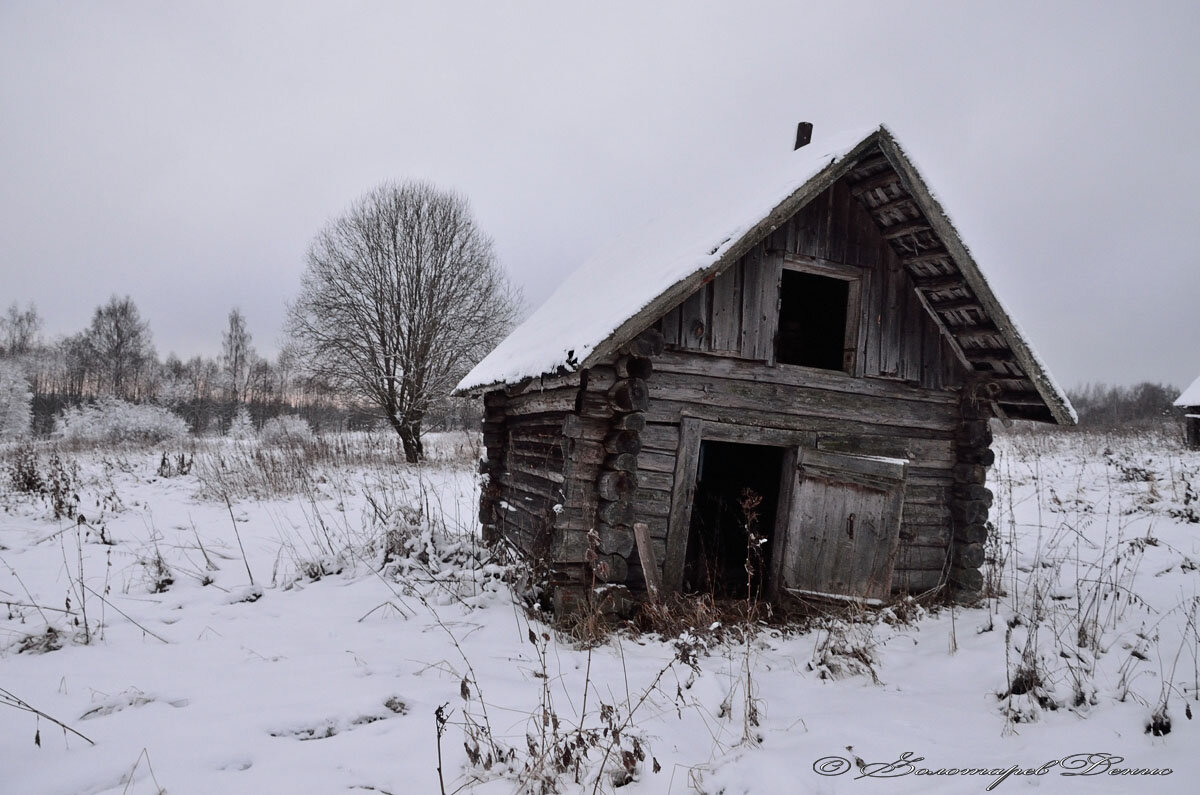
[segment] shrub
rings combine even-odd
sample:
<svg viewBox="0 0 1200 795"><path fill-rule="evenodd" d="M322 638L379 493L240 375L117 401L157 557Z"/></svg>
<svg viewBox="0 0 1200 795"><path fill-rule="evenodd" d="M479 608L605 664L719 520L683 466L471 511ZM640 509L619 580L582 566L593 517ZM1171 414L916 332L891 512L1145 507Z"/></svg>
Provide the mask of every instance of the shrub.
<svg viewBox="0 0 1200 795"><path fill-rule="evenodd" d="M60 415L55 435L63 441L77 443L117 443L121 442L154 443L182 438L189 432L186 421L165 408L147 404L133 404L114 398L103 398L92 404L67 409Z"/></svg>
<svg viewBox="0 0 1200 795"><path fill-rule="evenodd" d="M264 443L275 445L301 445L314 443L314 435L308 423L301 417L297 415L282 415L268 420L263 424L260 435Z"/></svg>

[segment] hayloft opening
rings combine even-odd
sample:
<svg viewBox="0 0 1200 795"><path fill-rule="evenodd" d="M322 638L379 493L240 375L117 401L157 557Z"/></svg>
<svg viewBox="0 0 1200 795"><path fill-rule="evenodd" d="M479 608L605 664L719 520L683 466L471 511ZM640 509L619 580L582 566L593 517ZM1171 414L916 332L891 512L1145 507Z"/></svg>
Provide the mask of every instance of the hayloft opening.
<svg viewBox="0 0 1200 795"><path fill-rule="evenodd" d="M842 371L845 367L847 311L850 293L850 281L794 270L784 269L782 276L776 358L779 363Z"/></svg>
<svg viewBox="0 0 1200 795"><path fill-rule="evenodd" d="M684 591L711 594L716 598L744 598L752 593L761 596L769 572L785 448L741 443L702 441L699 452L698 477L693 507L683 577ZM748 559L753 575L747 572Z"/></svg>

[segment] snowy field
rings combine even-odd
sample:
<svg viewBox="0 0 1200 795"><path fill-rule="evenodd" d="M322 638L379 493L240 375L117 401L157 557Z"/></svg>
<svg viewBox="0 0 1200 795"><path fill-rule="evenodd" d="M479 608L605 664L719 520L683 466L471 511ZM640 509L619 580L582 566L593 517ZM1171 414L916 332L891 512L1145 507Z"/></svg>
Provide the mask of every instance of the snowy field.
<svg viewBox="0 0 1200 795"><path fill-rule="evenodd" d="M528 619L506 568L479 548L473 534L478 492L475 440L461 434L433 438L433 461L419 469L406 466L388 438L334 437L301 448L216 439L155 448L36 450L36 461L10 445L0 456L0 793L437 793L441 792L820 793L985 792L1194 792L1200 771L1198 616L1200 600L1200 455L1163 438L1045 434L1001 436L992 475L994 535L987 607L925 610L913 604L851 620L831 616L801 631L711 623L672 637L619 633L589 650ZM18 490L13 467L41 490L41 494ZM1113 774L1119 769L1174 771L1167 775Z"/></svg>

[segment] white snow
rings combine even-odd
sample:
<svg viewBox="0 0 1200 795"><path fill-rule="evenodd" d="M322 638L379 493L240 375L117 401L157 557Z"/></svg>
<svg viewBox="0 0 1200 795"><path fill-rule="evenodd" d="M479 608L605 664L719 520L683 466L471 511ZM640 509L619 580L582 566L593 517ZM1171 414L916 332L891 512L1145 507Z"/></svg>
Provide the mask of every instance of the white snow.
<svg viewBox="0 0 1200 795"><path fill-rule="evenodd" d="M1179 397L1173 404L1178 407L1187 407L1200 406L1200 376L1191 384Z"/></svg>
<svg viewBox="0 0 1200 795"><path fill-rule="evenodd" d="M664 216L614 241L567 277L554 293L458 384L459 391L500 383L509 383L552 372L569 361L581 362L618 327L678 281L715 263L729 247L810 179L863 141L873 129L832 136L793 152L771 174L749 184L744 196L707 195L665 212Z"/></svg>
<svg viewBox="0 0 1200 795"><path fill-rule="evenodd" d="M437 793L439 747L447 792L514 793L533 744L553 728L537 718L547 699L563 732L604 726L600 710L636 711L621 732L645 751L623 793L947 793L980 792L1014 766L1027 771L1075 755L1116 754L1121 768L1171 769L1166 776L1097 775L1073 780L1057 765L1040 775L1012 774L992 792L1187 793L1200 775L1200 727L1184 713L1200 709L1196 627L1200 567L1200 455L1169 439L1071 434L1001 436L991 477L1002 595L983 608L943 610L905 622L903 605L882 609L871 624L822 620L805 632L763 628L745 644L734 621L711 621L675 637L616 635L589 653L524 614L497 564L482 557L473 537L479 483L472 469L476 441L447 436L430 442L444 460L419 470L404 466L397 450L375 462L295 467L305 485L294 494L272 493L258 476L240 478L231 507L203 492L197 474L158 477L161 449L61 453L79 464L85 527L52 518L45 500L11 493L5 466L12 449L0 452L0 789L25 794L266 793ZM464 717L488 723L514 759L486 770L468 760ZM861 781L856 759L875 772L907 753L920 769L988 768L993 774L902 775L886 781ZM197 456L219 456L233 478L257 442L206 441ZM1032 692L1001 699L1026 653L1035 661L1044 681ZM569 772L558 779L559 792L592 792L602 753L591 751L576 783ZM97 742L94 747L47 721L2 704L8 691ZM61 648L43 653L20 650L50 625L59 628ZM1172 731L1162 737L1146 733L1146 724L1165 698ZM388 530L404 532L404 553L381 565ZM82 576L92 643L83 644L78 579ZM174 581L155 592L160 555ZM434 714L443 705L449 717L439 746ZM678 658L694 652L695 668Z"/></svg>

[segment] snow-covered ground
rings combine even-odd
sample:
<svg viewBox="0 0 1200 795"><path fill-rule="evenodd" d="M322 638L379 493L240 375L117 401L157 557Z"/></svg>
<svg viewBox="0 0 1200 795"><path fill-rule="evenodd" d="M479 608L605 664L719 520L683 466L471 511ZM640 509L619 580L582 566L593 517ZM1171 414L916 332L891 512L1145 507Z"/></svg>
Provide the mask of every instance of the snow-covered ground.
<svg viewBox="0 0 1200 795"><path fill-rule="evenodd" d="M81 512L84 523L53 518L53 499L14 492L9 473L15 450L0 453L0 793L379 793L564 791L699 792L981 792L1016 767L993 791L1094 792L1193 792L1200 769L1195 712L1200 672L1197 614L1200 553L1200 456L1157 438L1046 434L1003 437L992 476L996 596L984 608L886 611L859 623L830 619L801 633L760 626L749 638L737 626L702 627L678 637L619 635L588 651L529 619L499 567L473 541L478 488L472 439L450 435L433 440L436 461L418 470L372 448L389 440L331 439L306 454L247 441L199 442L189 474L178 474L182 447L61 452L59 508ZM1167 776L1110 775L1115 767L1174 771ZM45 478L54 470L44 447L36 466ZM46 716L10 706L17 699Z"/></svg>

